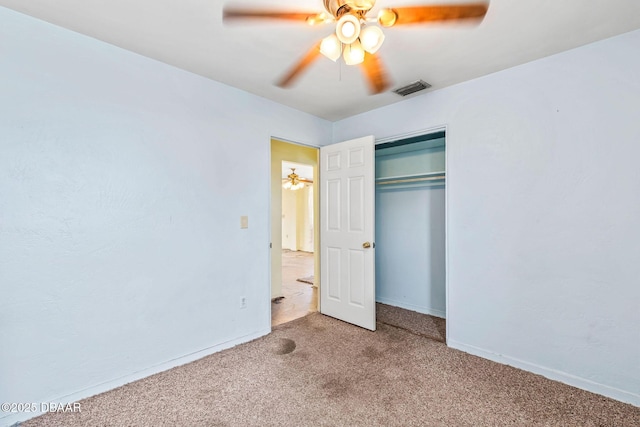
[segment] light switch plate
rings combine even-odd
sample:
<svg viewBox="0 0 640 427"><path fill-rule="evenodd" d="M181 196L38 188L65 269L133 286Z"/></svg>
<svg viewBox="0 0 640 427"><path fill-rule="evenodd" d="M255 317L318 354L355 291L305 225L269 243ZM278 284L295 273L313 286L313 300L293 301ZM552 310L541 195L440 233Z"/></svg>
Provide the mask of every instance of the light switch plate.
<svg viewBox="0 0 640 427"><path fill-rule="evenodd" d="M243 229L247 229L248 227L248 216L241 216L240 219L240 228Z"/></svg>

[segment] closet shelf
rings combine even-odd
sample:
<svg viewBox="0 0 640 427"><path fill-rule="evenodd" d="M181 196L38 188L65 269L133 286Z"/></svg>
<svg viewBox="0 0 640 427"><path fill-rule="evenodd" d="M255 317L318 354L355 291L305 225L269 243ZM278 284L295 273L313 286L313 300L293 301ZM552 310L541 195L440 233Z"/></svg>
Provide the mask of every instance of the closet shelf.
<svg viewBox="0 0 640 427"><path fill-rule="evenodd" d="M428 181L434 181L445 180L445 171L437 171L439 172L434 172L419 174L408 175L387 177L376 178L376 184L381 185L410 183Z"/></svg>

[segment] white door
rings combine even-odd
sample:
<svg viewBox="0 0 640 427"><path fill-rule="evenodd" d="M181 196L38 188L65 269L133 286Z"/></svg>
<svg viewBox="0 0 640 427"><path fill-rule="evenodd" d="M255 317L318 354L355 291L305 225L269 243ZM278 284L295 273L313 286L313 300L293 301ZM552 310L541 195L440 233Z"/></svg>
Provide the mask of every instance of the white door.
<svg viewBox="0 0 640 427"><path fill-rule="evenodd" d="M374 160L374 136L368 136L320 148L320 217L321 229L320 236L321 262L320 311L324 314L372 330L376 329L375 305L374 206L375 191Z"/></svg>

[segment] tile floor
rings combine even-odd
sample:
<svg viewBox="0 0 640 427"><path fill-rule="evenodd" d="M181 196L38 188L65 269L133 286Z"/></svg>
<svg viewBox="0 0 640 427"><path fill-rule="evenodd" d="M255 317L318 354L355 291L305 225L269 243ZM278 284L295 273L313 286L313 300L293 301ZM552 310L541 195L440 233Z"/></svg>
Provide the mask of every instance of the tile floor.
<svg viewBox="0 0 640 427"><path fill-rule="evenodd" d="M317 311L317 288L307 283L297 281L298 278L302 278L314 275L314 254L306 252L283 250L282 257L282 289L284 298L271 304L272 312L272 326L274 326L291 321L312 312Z"/></svg>

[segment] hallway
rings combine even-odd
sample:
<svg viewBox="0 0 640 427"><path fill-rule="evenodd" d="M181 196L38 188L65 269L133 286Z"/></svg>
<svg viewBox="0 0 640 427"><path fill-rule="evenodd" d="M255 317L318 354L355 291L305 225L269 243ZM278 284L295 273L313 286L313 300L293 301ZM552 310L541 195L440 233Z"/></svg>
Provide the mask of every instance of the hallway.
<svg viewBox="0 0 640 427"><path fill-rule="evenodd" d="M272 326L282 324L306 315L308 313L317 311L318 305L318 299L317 288L311 284L299 281L296 279L307 278L314 275L314 254L308 252L283 250L282 255L282 291L285 298L277 299L272 302Z"/></svg>

